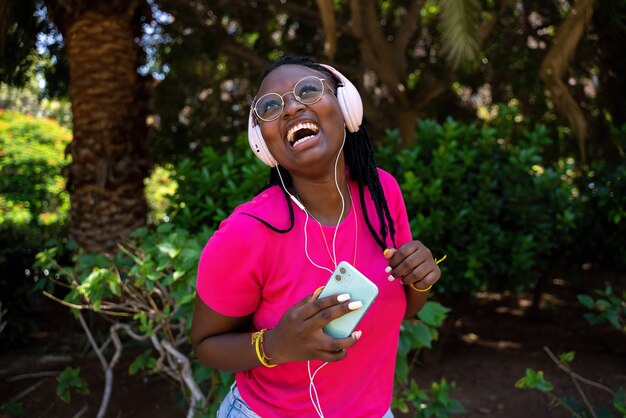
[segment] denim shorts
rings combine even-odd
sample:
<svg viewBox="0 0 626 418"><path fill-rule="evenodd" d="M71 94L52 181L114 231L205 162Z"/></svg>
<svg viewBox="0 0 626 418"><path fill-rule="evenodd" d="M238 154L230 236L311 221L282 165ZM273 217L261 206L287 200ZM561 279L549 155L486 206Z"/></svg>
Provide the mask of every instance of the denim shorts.
<svg viewBox="0 0 626 418"><path fill-rule="evenodd" d="M242 398L235 383L233 383L230 390L221 405L217 413L217 418L261 418L258 414L254 413Z"/></svg>
<svg viewBox="0 0 626 418"><path fill-rule="evenodd" d="M217 418L260 418L260 416L252 411L242 398L235 383L233 383L230 390L221 405L217 413ZM393 418L394 416L390 408L382 418Z"/></svg>

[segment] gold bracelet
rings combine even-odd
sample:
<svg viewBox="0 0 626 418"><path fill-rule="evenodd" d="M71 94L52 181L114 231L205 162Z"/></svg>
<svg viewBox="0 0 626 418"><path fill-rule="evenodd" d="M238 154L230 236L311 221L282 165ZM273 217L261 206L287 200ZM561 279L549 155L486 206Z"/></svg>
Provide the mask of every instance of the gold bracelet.
<svg viewBox="0 0 626 418"><path fill-rule="evenodd" d="M251 339L251 343L255 346L255 350L257 357L262 365L268 368L276 367L276 364L271 364L268 362L272 359L266 356L264 349L263 342L263 335L267 329L261 329L261 330L252 334Z"/></svg>
<svg viewBox="0 0 626 418"><path fill-rule="evenodd" d="M415 291L422 293L428 292L432 287L434 285L431 285L424 289L420 289L416 287L415 286L412 282L410 285L409 283L409 287Z"/></svg>
<svg viewBox="0 0 626 418"><path fill-rule="evenodd" d="M428 292L432 287L434 285L431 285L424 289L420 289L416 287L415 286L412 282L410 285L409 283L409 287L415 291L422 293ZM440 259L435 259L435 261L437 265L439 264L447 258L447 255L445 255Z"/></svg>

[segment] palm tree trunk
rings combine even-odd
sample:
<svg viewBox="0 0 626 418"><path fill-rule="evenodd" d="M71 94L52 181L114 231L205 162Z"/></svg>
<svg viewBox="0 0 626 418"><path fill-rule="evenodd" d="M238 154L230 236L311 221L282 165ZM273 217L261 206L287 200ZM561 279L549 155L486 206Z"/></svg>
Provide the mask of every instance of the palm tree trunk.
<svg viewBox="0 0 626 418"><path fill-rule="evenodd" d="M394 119L395 126L397 126L404 147L412 147L416 142L416 137L418 113L415 109L408 107L402 107L397 109Z"/></svg>
<svg viewBox="0 0 626 418"><path fill-rule="evenodd" d="M71 199L71 235L86 251L105 252L114 250L118 242L134 229L145 223L147 211L143 182L150 168L145 145L147 137L146 117L148 113L148 81L143 79L137 71L141 51L134 41L136 32L132 21L135 12L127 10L104 14L99 9L75 13L81 8L74 8L69 19L57 24L61 29L67 47L70 67L70 97L72 108L74 138L68 148L72 161L68 168L68 187Z"/></svg>

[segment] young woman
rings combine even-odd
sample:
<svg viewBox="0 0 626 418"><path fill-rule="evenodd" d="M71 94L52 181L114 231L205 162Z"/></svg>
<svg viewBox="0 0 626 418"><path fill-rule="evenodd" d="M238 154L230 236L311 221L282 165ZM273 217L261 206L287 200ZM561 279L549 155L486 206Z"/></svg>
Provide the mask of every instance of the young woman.
<svg viewBox="0 0 626 418"><path fill-rule="evenodd" d="M396 353L402 318L412 318L426 301L428 291L441 275L429 249L411 236L405 205L397 182L391 175L375 166L369 137L362 126L362 103L356 88L335 69L296 56L279 60L264 74L250 112L249 138L252 151L271 168L270 185L250 201L241 205L221 224L204 249L198 269L196 304L191 332L194 349L201 362L208 367L236 372L236 382L221 406L218 417L390 417ZM377 285L379 294L352 334L345 338L334 338L321 330L328 322L364 307L347 293L317 298L339 261L347 261Z"/></svg>

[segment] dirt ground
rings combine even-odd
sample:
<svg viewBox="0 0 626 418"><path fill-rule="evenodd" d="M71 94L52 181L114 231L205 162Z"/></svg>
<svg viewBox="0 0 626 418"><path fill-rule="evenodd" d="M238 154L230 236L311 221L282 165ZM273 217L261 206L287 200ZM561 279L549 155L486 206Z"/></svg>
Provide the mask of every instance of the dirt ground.
<svg viewBox="0 0 626 418"><path fill-rule="evenodd" d="M578 274L575 287L558 275L551 279L542 298L539 312L532 312L530 294L482 293L472 298L454 301L438 298L440 302L452 309L448 323L441 331L441 338L434 349L424 354L414 374L421 388L442 377L458 385L452 396L461 401L467 411L463 417L500 417L513 418L566 417L571 416L562 408L553 406L546 395L537 391L515 389L514 383L525 374L525 368L543 370L546 378L554 384L556 394L581 399L570 377L558 368L545 352L543 347L548 347L558 356L561 352L576 351L576 357L572 365L574 371L586 378L614 389L626 385L626 337L609 326L589 326L583 317L584 310L576 300L576 293L603 286L605 279L619 285L626 283L624 275L593 272L587 276ZM98 361L90 351L75 320L61 306L43 298L34 302L32 316L39 326L26 347L0 352L0 405L10 401L21 403L27 417L92 417L96 415L102 394L104 377ZM107 417L184 417L186 413L176 387L160 376L128 376L127 369L132 358L126 357L115 369L115 382ZM90 392L87 396L73 394L70 404L63 403L56 395L56 375L67 366L81 367L81 376L88 381ZM603 391L583 384L583 390L593 406L609 406L611 397ZM10 417L0 411L0 418Z"/></svg>

